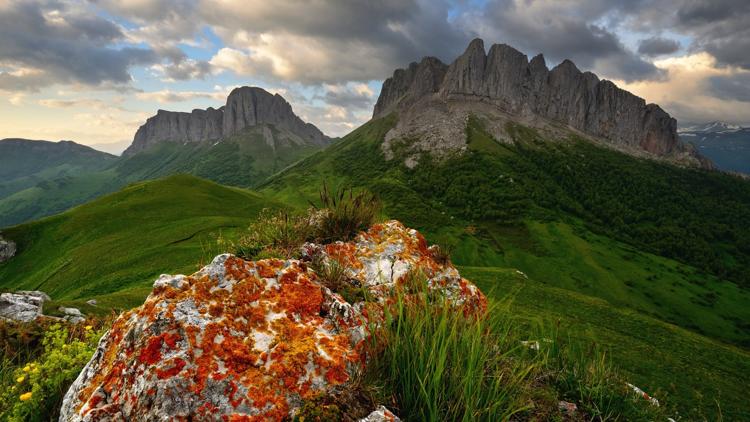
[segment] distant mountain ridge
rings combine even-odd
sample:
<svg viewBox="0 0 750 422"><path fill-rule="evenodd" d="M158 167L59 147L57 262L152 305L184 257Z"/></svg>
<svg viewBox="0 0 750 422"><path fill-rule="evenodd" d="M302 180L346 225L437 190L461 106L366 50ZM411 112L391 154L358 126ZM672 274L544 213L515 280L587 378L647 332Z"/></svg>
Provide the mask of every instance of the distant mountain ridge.
<svg viewBox="0 0 750 422"><path fill-rule="evenodd" d="M720 170L750 175L750 128L718 121L701 124L693 124L682 128L678 131L680 138L683 142L692 144L704 155L712 160Z"/></svg>
<svg viewBox="0 0 750 422"><path fill-rule="evenodd" d="M711 166L678 140L676 120L655 104L648 104L641 98L619 88L609 80L601 80L592 72L582 72L568 59L549 71L542 55L537 55L529 61L524 54L506 44L494 44L486 54L482 39L474 39L465 52L448 66L434 57L427 57L405 69L398 69L384 83L373 113L374 118L382 117L391 112L407 112L413 108L415 117L425 107L441 108L456 103L480 103L481 107L493 106L502 112L528 120L540 118L555 124L562 124L620 147L644 151L654 156L692 156L694 162L705 167ZM456 110L451 109L449 114L455 114Z"/></svg>
<svg viewBox="0 0 750 422"><path fill-rule="evenodd" d="M692 124L678 129L678 133L695 132L704 132L708 133L725 132L733 132L743 130L750 130L750 127L743 127L743 126L720 121L715 121L701 124Z"/></svg>
<svg viewBox="0 0 750 422"><path fill-rule="evenodd" d="M281 96L272 94L261 88L244 86L234 89L229 95L225 105L217 109L210 107L206 110L196 109L189 113L158 110L157 114L149 119L137 130L132 144L124 151L123 156L132 155L161 142L187 142L192 143L223 139L236 134L248 127L273 125L290 144L326 146L331 140L311 123L306 123L294 113L290 104ZM267 143L272 144L274 135L269 131L263 131Z"/></svg>

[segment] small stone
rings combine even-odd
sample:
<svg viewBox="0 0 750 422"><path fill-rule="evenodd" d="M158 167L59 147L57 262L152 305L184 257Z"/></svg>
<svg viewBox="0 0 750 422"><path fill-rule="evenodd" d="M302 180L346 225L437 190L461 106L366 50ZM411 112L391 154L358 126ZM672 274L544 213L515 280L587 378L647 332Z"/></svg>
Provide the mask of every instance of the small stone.
<svg viewBox="0 0 750 422"><path fill-rule="evenodd" d="M372 412L366 417L359 420L359 422L396 422L401 420L397 416L390 411L384 406L380 405L377 409Z"/></svg>
<svg viewBox="0 0 750 422"><path fill-rule="evenodd" d="M568 416L574 416L577 410L577 405L574 403L563 401L559 401L558 406L559 410L563 413Z"/></svg>
<svg viewBox="0 0 750 422"><path fill-rule="evenodd" d="M86 304L90 305L91 306L97 306L97 302L98 303L96 299L91 299L87 301L86 300Z"/></svg>
<svg viewBox="0 0 750 422"><path fill-rule="evenodd" d="M16 251L16 245L13 241L6 240L0 237L0 263L4 262L10 259L15 255Z"/></svg>

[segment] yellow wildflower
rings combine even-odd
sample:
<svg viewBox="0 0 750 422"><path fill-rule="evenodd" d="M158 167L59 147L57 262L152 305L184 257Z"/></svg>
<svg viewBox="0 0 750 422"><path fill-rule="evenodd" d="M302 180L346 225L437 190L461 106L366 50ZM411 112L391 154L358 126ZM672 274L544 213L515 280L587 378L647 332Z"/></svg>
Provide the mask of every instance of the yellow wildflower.
<svg viewBox="0 0 750 422"><path fill-rule="evenodd" d="M92 330L93 327L90 325L88 325L83 328L88 331Z"/></svg>
<svg viewBox="0 0 750 422"><path fill-rule="evenodd" d="M23 369L24 372L29 372L31 369L29 365L26 365Z"/></svg>
<svg viewBox="0 0 750 422"><path fill-rule="evenodd" d="M26 401L32 398L32 392L26 392L28 393L21 394L19 397L20 400L22 401Z"/></svg>
<svg viewBox="0 0 750 422"><path fill-rule="evenodd" d="M25 376L19 376L16 380L17 383L21 383L25 380Z"/></svg>

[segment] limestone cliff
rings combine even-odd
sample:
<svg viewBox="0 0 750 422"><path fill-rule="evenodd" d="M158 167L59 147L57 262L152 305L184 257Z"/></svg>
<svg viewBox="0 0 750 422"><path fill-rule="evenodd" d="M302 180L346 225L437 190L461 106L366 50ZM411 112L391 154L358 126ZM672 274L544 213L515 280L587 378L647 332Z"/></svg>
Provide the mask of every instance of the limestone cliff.
<svg viewBox="0 0 750 422"><path fill-rule="evenodd" d="M229 94L225 106L215 109L210 107L206 110L196 109L189 113L159 110L156 115L150 118L138 130L130 147L123 154L131 155L160 142L199 142L219 140L237 133L249 127L266 126L271 125L298 138L301 144L324 146L331 140L316 127L300 119L293 111L291 106L282 96L272 94L258 87L241 87L235 89Z"/></svg>
<svg viewBox="0 0 750 422"><path fill-rule="evenodd" d="M647 104L643 99L617 87L614 83L600 79L592 72L581 72L572 61L566 60L549 70L541 54L529 61L526 56L508 45L496 44L486 54L482 39L475 39L453 63L446 65L434 58L425 58L419 63L413 63L406 69L396 70L391 78L386 80L374 110L374 118L381 117L393 111L417 114L418 110L409 110L416 104L444 107L461 102L466 110L466 103L481 103L484 108L489 105L506 114L519 117L527 123L539 120L565 126L617 146L645 151L652 155L659 156L692 153L678 141L675 120L657 105Z"/></svg>

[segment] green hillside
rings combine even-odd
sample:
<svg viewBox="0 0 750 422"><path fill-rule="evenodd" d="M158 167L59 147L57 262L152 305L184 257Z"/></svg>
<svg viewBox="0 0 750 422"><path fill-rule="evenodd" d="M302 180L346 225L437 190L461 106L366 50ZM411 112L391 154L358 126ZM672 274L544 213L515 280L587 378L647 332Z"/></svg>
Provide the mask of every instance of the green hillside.
<svg viewBox="0 0 750 422"><path fill-rule="evenodd" d="M100 170L115 161L116 157L70 141L53 142L21 139L1 139L0 144L0 199L8 196L42 182L61 177L68 177L87 172Z"/></svg>
<svg viewBox="0 0 750 422"><path fill-rule="evenodd" d="M393 116L368 123L335 145L287 169L260 188L270 196L301 205L316 197L319 184L360 186L374 191L385 201L385 213L427 233L432 240L451 246L455 262L463 265L516 267L547 283L600 298L644 312L723 341L750 345L750 327L745 322L750 316L747 272L750 264L746 221L750 221L750 184L729 176L680 168L669 165L637 159L575 139L558 142L541 139L534 131L521 127L509 127L515 143L499 143L481 129L481 123L474 119L467 128L470 152L440 161L425 156L414 169L408 169L397 160L386 161L380 147L385 132L396 123Z"/></svg>
<svg viewBox="0 0 750 422"><path fill-rule="evenodd" d="M112 194L58 215L4 230L3 235L18 242L19 254L8 262L0 265L0 289L38 289L46 292L56 301L80 303L95 297L105 307L130 307L142 303L154 280L161 273L192 273L203 258L210 259L216 252L216 235L229 235L239 228L245 228L250 220L263 208L279 206L252 192L223 186L190 176L180 175L155 181L138 183Z"/></svg>
<svg viewBox="0 0 750 422"><path fill-rule="evenodd" d="M28 161L31 168L41 169L35 176L18 179L24 182L10 180L0 184L0 228L55 214L107 193L113 192L130 183L178 174L190 174L231 186L252 187L298 160L320 149L316 146L291 144L276 140L270 145L263 136L261 128L249 128L217 143L193 143L163 142L132 156L118 158L80 146L107 157L103 161L95 157L89 158L92 164L84 168L77 168L75 160L55 167L47 161L14 155L22 163ZM23 174L16 166L1 171L10 174ZM281 139L274 126L268 126L269 130ZM0 157L0 169L5 161ZM3 189L9 192L6 196L2 195ZM4 147L0 142L0 154Z"/></svg>
<svg viewBox="0 0 750 422"><path fill-rule="evenodd" d="M747 402L746 378L750 371L750 353L732 346L728 346L625 308L613 306L607 302L563 289L555 288L527 277L512 269L481 267L460 267L461 274L473 281L492 298L510 301L512 312L520 317L551 326L558 326L568 333L583 341L594 339L596 345L603 347L629 381L658 398L663 405L675 406L684 420L718 420L720 413L725 421L750 420L750 407Z"/></svg>

